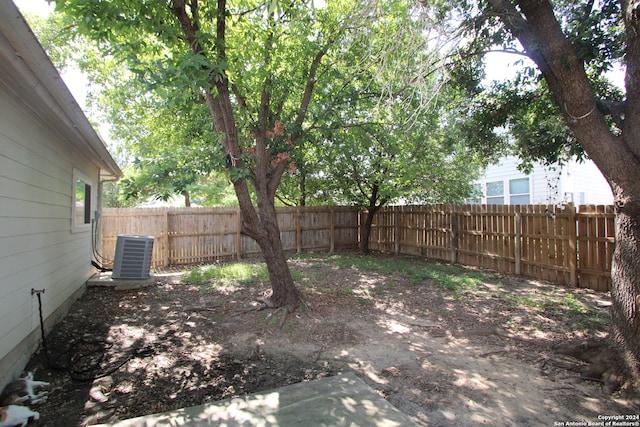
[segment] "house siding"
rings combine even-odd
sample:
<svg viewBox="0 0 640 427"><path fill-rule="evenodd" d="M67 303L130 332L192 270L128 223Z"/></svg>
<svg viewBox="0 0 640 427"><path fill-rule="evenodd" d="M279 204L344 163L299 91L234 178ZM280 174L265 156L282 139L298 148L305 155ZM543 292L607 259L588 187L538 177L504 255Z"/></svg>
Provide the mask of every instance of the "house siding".
<svg viewBox="0 0 640 427"><path fill-rule="evenodd" d="M31 289L46 290L41 296L43 314L48 328L64 315L73 301L81 295L86 281L93 273L91 266L90 228L72 229L74 169L91 179L94 206L99 185L99 169L64 139L0 84L0 342L0 387L12 379L25 365L40 340L38 298L31 294Z"/></svg>
<svg viewBox="0 0 640 427"><path fill-rule="evenodd" d="M540 164L535 164L530 174L526 174L516 169L519 161L516 157L511 156L501 159L499 163L488 167L484 175L475 183L485 186L488 182L503 181L505 192L504 196L505 204L509 204L509 180L529 177L530 204L554 204L572 200L575 204L613 204L613 196L609 185L598 169L592 161L583 162L571 161L561 168L554 169L545 167ZM481 199L481 203L487 203L486 193Z"/></svg>
<svg viewBox="0 0 640 427"><path fill-rule="evenodd" d="M573 193L573 203L580 204L608 205L613 204L613 194L608 183L596 165L591 160L583 163L570 162L563 172L564 186L565 192Z"/></svg>

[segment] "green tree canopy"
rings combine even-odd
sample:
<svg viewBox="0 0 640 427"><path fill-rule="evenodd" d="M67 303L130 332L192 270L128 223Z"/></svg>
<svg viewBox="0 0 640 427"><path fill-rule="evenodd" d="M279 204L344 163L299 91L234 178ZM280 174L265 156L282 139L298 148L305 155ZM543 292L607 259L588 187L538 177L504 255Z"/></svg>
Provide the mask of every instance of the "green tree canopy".
<svg viewBox="0 0 640 427"><path fill-rule="evenodd" d="M438 2L441 17L455 18L461 35L461 57L474 57L495 46L527 56L537 68L527 70L514 83L495 88L493 93L485 93L472 112L483 129L496 125L506 124L515 137L518 153L526 162L534 159L549 163L561 161L569 155L587 156L594 161L610 184L613 191L616 208L616 245L612 265L612 314L611 341L630 378L636 385L640 383L640 337L637 333L638 325L637 307L640 302L640 249L637 244L640 239L640 137L640 15L636 4L625 0L577 1L519 0L452 1L444 5ZM625 87L620 91L606 81L606 72L616 65L625 67Z"/></svg>
<svg viewBox="0 0 640 427"><path fill-rule="evenodd" d="M143 88L153 94L148 97L141 92L142 101L156 98L177 117L173 122L180 138L193 134L189 125L175 122L193 119L196 106L206 106L213 127L203 128L197 134L209 148L220 145L243 217L242 232L256 240L262 249L269 268L274 292L268 304L295 309L301 297L289 274L280 241L274 207L276 193L284 174L301 170L307 144L325 141L314 134L326 128L336 128L344 111L369 107L360 101L369 97L406 100L394 90L405 82L400 94L410 90L420 94L421 82L426 75L424 55L429 41L425 40L425 27L417 17L415 4L402 0L329 2L325 4L240 1L199 2L194 0L150 1L56 0L57 9L69 19L69 27L93 41L99 55L136 76ZM394 79L394 84L372 87L361 74L369 68L375 69L381 83ZM406 54L392 44L409 38L417 42L413 54ZM157 158L168 158L173 146L162 137L165 148L151 154ZM203 165L215 164L213 149L201 159ZM177 161L171 168L176 177L182 165ZM198 143L189 149L201 149Z"/></svg>

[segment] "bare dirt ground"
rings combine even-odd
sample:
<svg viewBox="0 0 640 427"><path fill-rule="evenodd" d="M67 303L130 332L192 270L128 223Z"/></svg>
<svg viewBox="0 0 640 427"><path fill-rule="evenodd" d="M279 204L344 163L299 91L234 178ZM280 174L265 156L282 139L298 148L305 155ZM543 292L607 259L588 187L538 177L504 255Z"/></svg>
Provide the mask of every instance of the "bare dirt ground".
<svg viewBox="0 0 640 427"><path fill-rule="evenodd" d="M43 351L35 355L28 368L37 369L35 378L51 382L49 400L36 409L41 413L40 426L80 426L104 423L191 406L346 372L353 371L383 397L423 426L553 426L565 422L600 422L603 416L629 416L632 421L640 412L637 401L629 392L609 392L618 386L615 375L602 375L601 365L610 365L608 350L592 345L607 334L609 295L578 289L563 289L550 284L485 272L482 284L472 289L447 290L428 279L416 284L400 272L385 273L353 267L336 267L331 257L318 255L290 260L291 267L302 274L298 282L305 295L305 307L282 321L283 312L251 310L269 287L268 283L208 285L184 283L178 274L157 272L157 286L128 291L91 287L47 338L50 357L56 365L73 366L75 373L48 368Z"/></svg>

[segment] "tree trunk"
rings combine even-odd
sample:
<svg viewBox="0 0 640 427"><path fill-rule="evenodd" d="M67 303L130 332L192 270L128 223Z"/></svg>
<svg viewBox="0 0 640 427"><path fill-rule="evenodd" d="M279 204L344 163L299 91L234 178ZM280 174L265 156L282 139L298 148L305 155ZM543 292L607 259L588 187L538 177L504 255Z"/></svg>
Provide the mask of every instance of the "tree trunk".
<svg viewBox="0 0 640 427"><path fill-rule="evenodd" d="M640 258L640 203L636 203L633 207L627 205L623 209L619 209L616 218L616 245L612 265L612 288L611 293L613 302L612 306L611 333L610 337L617 348L624 364L636 383L640 383Z"/></svg>
<svg viewBox="0 0 640 427"><path fill-rule="evenodd" d="M372 210L368 210L364 225L363 226L361 234L360 249L363 254L369 254L370 250L369 245L370 238L372 225L375 214Z"/></svg>
<svg viewBox="0 0 640 427"><path fill-rule="evenodd" d="M371 188L371 193L368 198L368 211L364 226L362 229L361 236L360 249L363 254L367 254L370 252L369 243L373 221L376 214L389 200L385 198L379 200L379 191L380 189L378 184L373 184Z"/></svg>
<svg viewBox="0 0 640 427"><path fill-rule="evenodd" d="M301 206L305 206L306 204L306 175L305 173L301 173L300 180L299 189L300 187L300 196L299 205Z"/></svg>
<svg viewBox="0 0 640 427"><path fill-rule="evenodd" d="M640 25L633 7L623 9L627 34L625 86L627 95L624 123L617 123L622 129L622 134L613 134L597 104L591 84L575 48L564 35L555 17L552 3L548 0L522 0L517 2L519 10L508 0L489 0L491 6L512 34L518 38L532 60L537 64L563 112L568 125L585 151L596 164L611 185L617 210L616 215L616 248L614 253L611 272L612 284L612 314L610 339L635 386L640 384L640 247L640 146L637 139L640 134L640 36Z"/></svg>
<svg viewBox="0 0 640 427"><path fill-rule="evenodd" d="M293 312L300 306L302 299L302 294L296 286L291 275L280 239L270 239L265 235L266 239L257 242L262 250L270 277L272 291L272 295L266 302L269 307L285 307L289 312Z"/></svg>
<svg viewBox="0 0 640 427"><path fill-rule="evenodd" d="M360 249L363 254L369 254L370 250L369 245L372 227L373 221L375 216L377 212L381 209L382 205L369 207L365 221L362 229L361 236Z"/></svg>
<svg viewBox="0 0 640 427"><path fill-rule="evenodd" d="M260 247L269 273L272 290L272 295L264 301L268 306L273 308L284 307L290 312L295 311L300 305L302 301L302 294L296 286L289 269L285 252L281 242L279 226L277 220L277 213L275 208L272 204L261 209L259 217L259 224L250 224L252 229L260 228L258 233L251 232L247 233L257 242ZM246 218L243 217L243 228L249 224L245 224Z"/></svg>

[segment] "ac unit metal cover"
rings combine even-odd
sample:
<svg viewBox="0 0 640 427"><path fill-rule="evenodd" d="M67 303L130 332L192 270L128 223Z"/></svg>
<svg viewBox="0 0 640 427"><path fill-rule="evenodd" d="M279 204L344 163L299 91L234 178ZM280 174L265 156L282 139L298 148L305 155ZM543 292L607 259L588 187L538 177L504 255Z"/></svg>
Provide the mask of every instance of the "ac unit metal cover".
<svg viewBox="0 0 640 427"><path fill-rule="evenodd" d="M143 279L148 278L152 259L153 244L154 238L150 236L124 235L118 235L117 238L112 278L117 279Z"/></svg>

